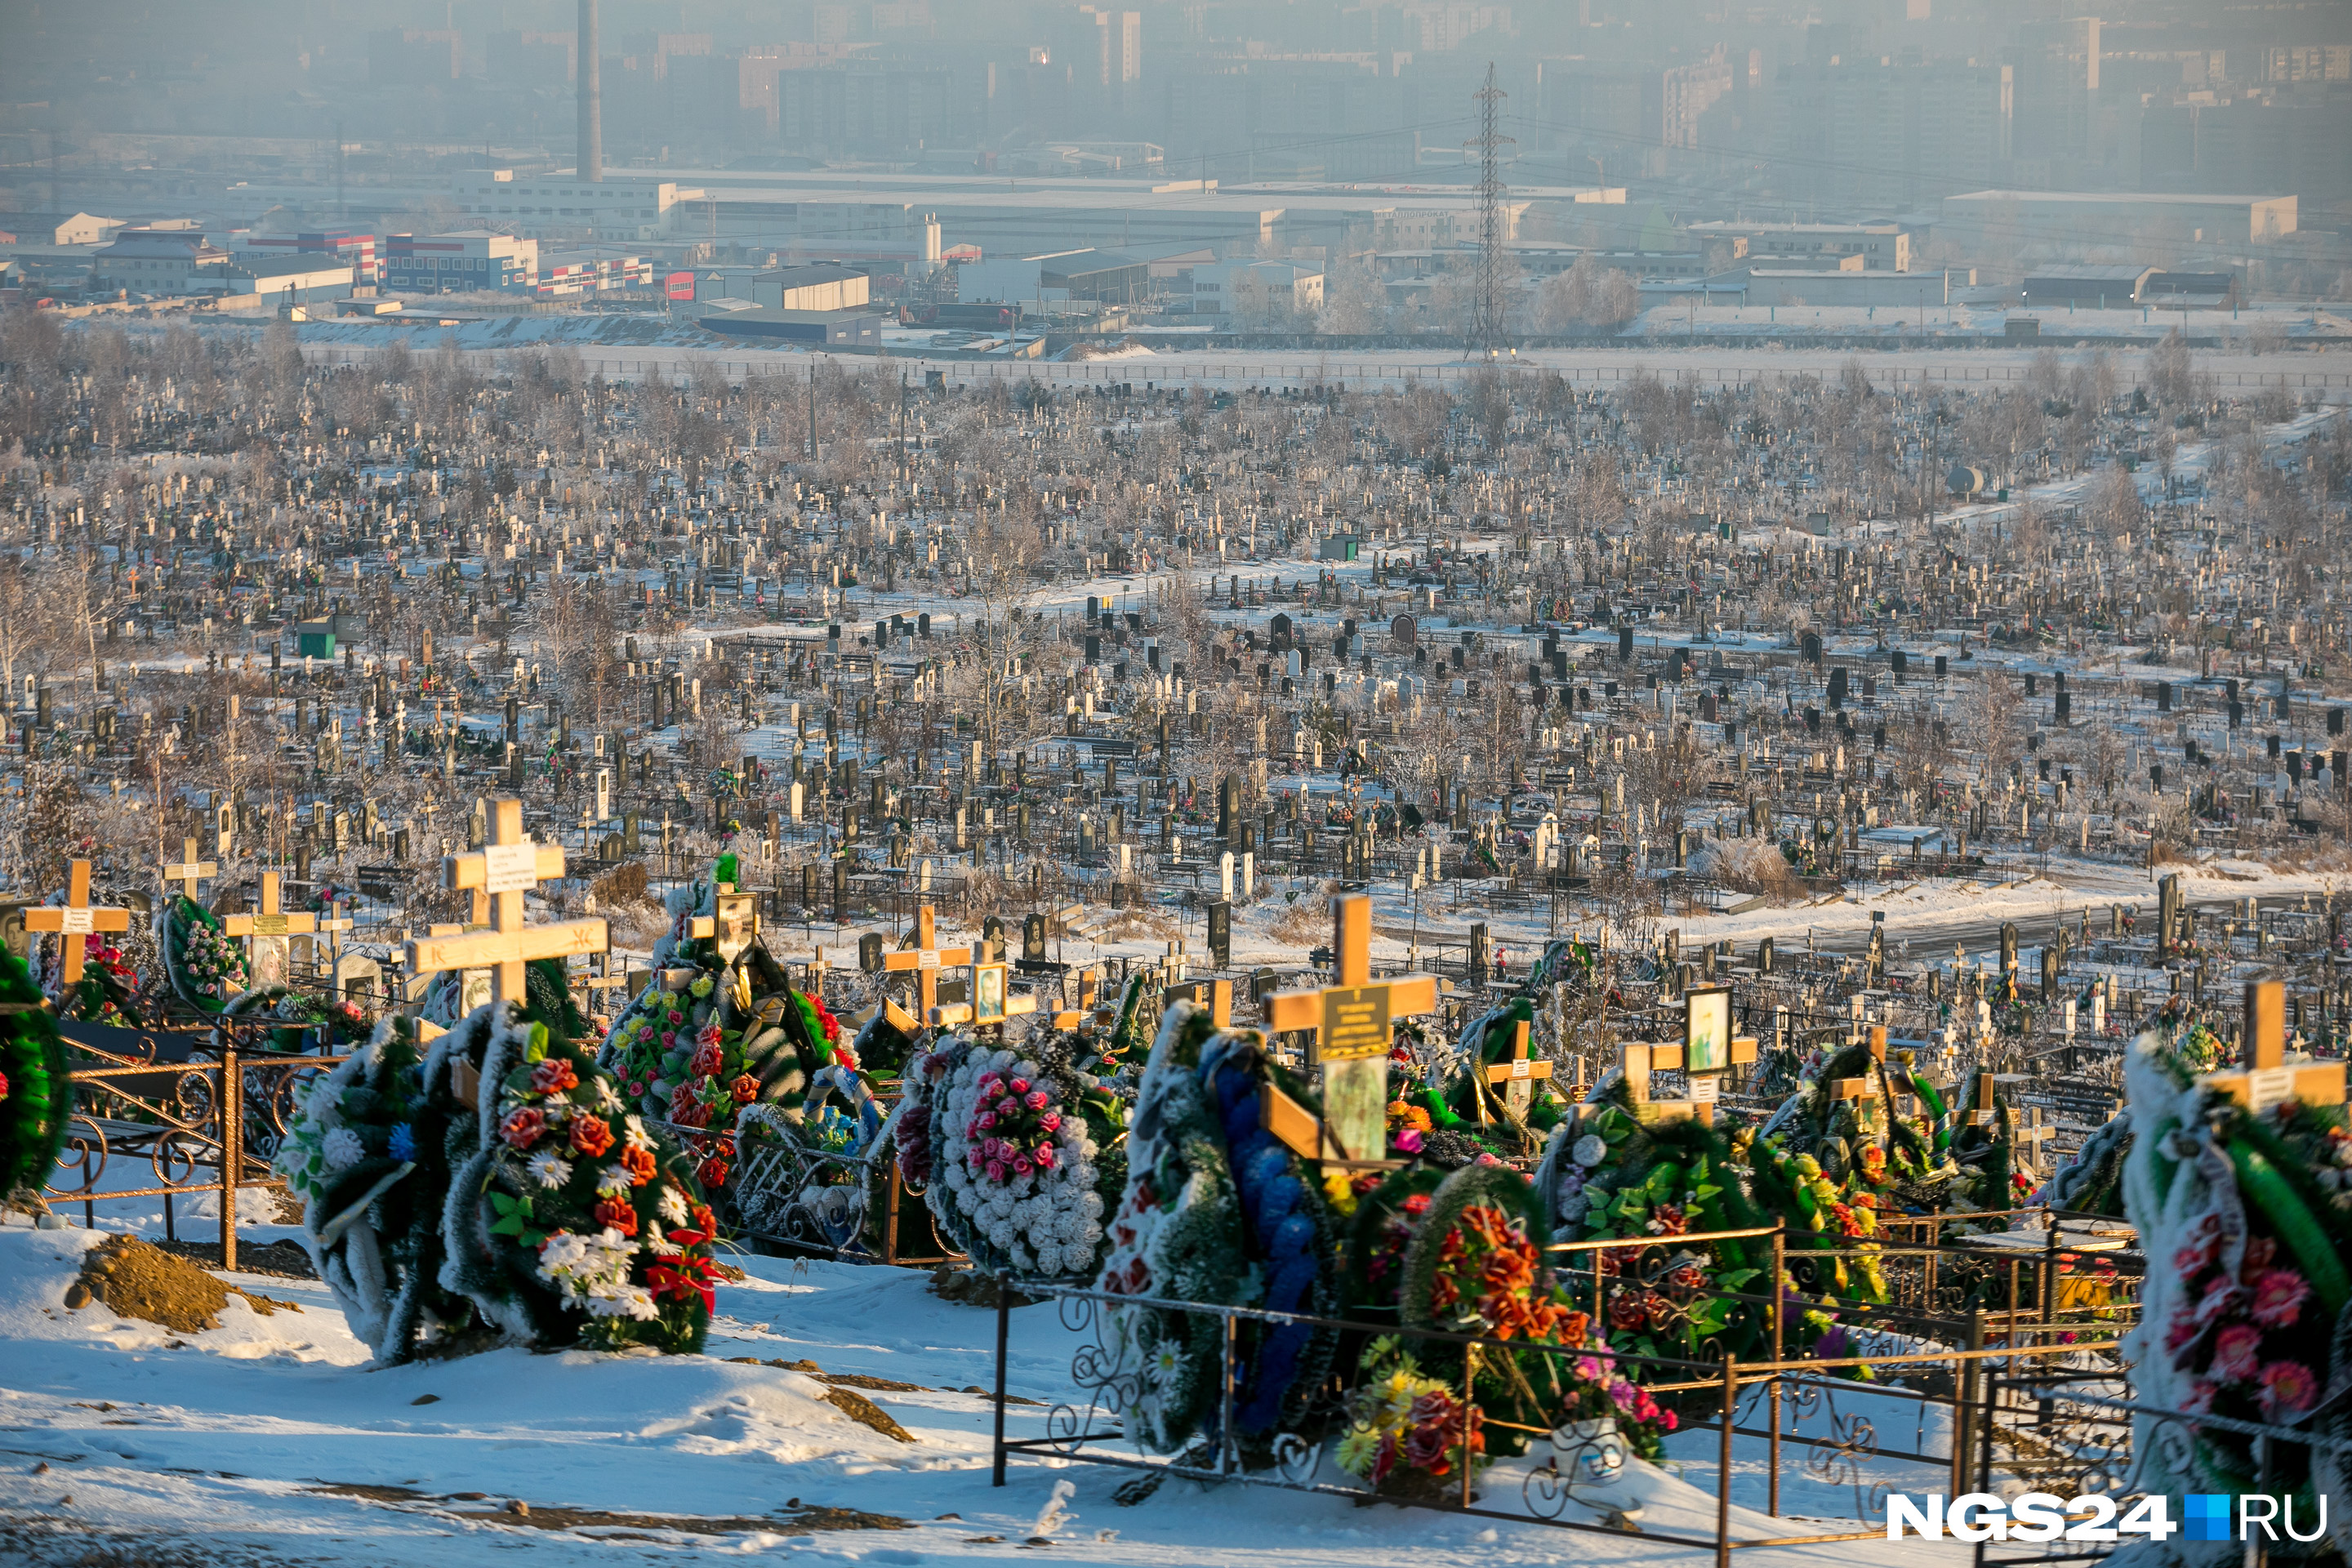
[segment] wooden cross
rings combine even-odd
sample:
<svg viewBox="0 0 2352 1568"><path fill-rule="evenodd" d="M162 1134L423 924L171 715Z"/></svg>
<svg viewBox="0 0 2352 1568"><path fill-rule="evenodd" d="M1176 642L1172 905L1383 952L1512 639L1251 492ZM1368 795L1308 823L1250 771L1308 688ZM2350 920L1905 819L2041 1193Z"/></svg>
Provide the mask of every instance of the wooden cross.
<svg viewBox="0 0 2352 1568"><path fill-rule="evenodd" d="M1833 1099L1866 1101L1877 1099L1880 1093L1877 1074L1866 1073L1860 1077L1832 1079L1829 1086ZM1882 1067L1885 1061L1887 1032L1884 1025L1869 1026L1868 1044L1873 1059Z"/></svg>
<svg viewBox="0 0 2352 1568"><path fill-rule="evenodd" d="M914 949L891 952L884 956L885 973L914 973L919 1004L915 1018L929 1019L938 1004L938 981L941 968L970 966L974 957L970 947L941 948L937 945L935 911L931 906L924 905L917 910Z"/></svg>
<svg viewBox="0 0 2352 1568"><path fill-rule="evenodd" d="M2030 1081L2027 1074L1996 1074L1990 1071L1980 1071L1977 1076L1975 1099L1967 1117L1969 1124L1979 1126L1992 1126L1998 1120L1994 1099L1998 1085L2004 1083L2020 1083Z"/></svg>
<svg viewBox="0 0 2352 1568"><path fill-rule="evenodd" d="M1729 1043L1728 1058L1721 1068L1690 1069L1685 1067L1689 1058L1687 1044L1626 1042L1622 1048L1621 1063L1635 1106L1637 1120L1648 1123L1692 1119L1712 1126L1720 1095L1720 1077L1734 1066L1753 1065L1757 1058L1757 1041L1751 1037L1735 1037ZM1686 1070L1690 1091L1685 1100L1655 1100L1649 1096L1649 1082L1654 1071Z"/></svg>
<svg viewBox="0 0 2352 1568"><path fill-rule="evenodd" d="M1185 981L1167 987L1163 993L1163 1007L1171 1006L1179 1000L1190 1000L1209 1009L1213 1026L1220 1030L1231 1028L1233 996L1233 982L1229 979Z"/></svg>
<svg viewBox="0 0 2352 1568"><path fill-rule="evenodd" d="M453 890L476 889L488 897L489 930L461 933L436 933L406 942L405 963L411 975L485 968L491 973L493 1001L527 1002L526 964L532 961L602 952L609 945L607 921L594 918L532 926L526 923L523 894L540 881L564 875L564 853L559 846L532 844L522 831L520 801L509 798L492 802L488 845L484 850L444 858L444 887Z"/></svg>
<svg viewBox="0 0 2352 1568"><path fill-rule="evenodd" d="M1530 1025L1523 1020L1514 1024L1514 1037L1510 1058L1484 1067L1484 1081L1497 1088L1502 1102L1523 1123L1531 1109L1536 1080L1549 1080L1554 1068L1550 1061L1530 1058ZM1485 1105L1483 1097L1478 1103L1483 1121Z"/></svg>
<svg viewBox="0 0 2352 1568"><path fill-rule="evenodd" d="M2250 982L2246 986L2242 1067L2207 1074L2199 1080L2258 1113L2293 1098L2315 1106L2345 1104L2347 1098L2347 1064L2340 1060L2288 1064L2285 1060L2285 994L2283 982Z"/></svg>
<svg viewBox="0 0 2352 1568"><path fill-rule="evenodd" d="M184 837L184 862L167 863L162 868L162 880L167 885L176 881L184 884L183 895L194 900L198 882L217 876L217 867L215 862L198 860L198 840L193 837Z"/></svg>
<svg viewBox="0 0 2352 1568"><path fill-rule="evenodd" d="M2017 1127L2013 1134L2013 1147L2022 1148L2028 1164L2037 1172L2045 1172L2043 1145L2059 1132L2056 1125L2049 1121L2044 1107L2035 1106L2028 1108L2027 1119Z"/></svg>
<svg viewBox="0 0 2352 1568"><path fill-rule="evenodd" d="M224 918L224 929L228 935L247 938L315 933L318 919L309 912L285 912L280 908L281 892L279 873L268 870L261 875L260 909L257 913L230 915Z"/></svg>
<svg viewBox="0 0 2352 1568"><path fill-rule="evenodd" d="M295 933L310 934L316 931L316 917L307 912L292 913L281 911L279 874L265 871L261 877L260 912L226 916L223 926L228 935L247 939L249 984L257 988L287 981L287 935Z"/></svg>
<svg viewBox="0 0 2352 1568"><path fill-rule="evenodd" d="M952 1026L967 1023L1001 1026L1012 1016L1033 1015L1039 1007L1034 993L1012 994L1009 989L1009 965L1001 963L975 962L967 964L966 1002L936 1004L929 1008L925 1016L934 1026ZM980 1007L984 994L992 994L997 1005L996 1010L984 1014Z"/></svg>
<svg viewBox="0 0 2352 1568"><path fill-rule="evenodd" d="M1076 1031L1087 1026L1108 1027L1116 1021L1116 1016L1098 1007L1100 977L1095 968L1088 966L1076 971L1076 1005L1073 1007L1057 1009L1051 1016L1053 1027L1066 1031Z"/></svg>
<svg viewBox="0 0 2352 1568"><path fill-rule="evenodd" d="M61 979L66 987L77 984L83 974L86 942L89 935L99 932L125 932L130 929L128 910L90 905L90 861L77 858L70 863L67 902L63 907L41 906L24 910L24 925L26 931L61 935Z"/></svg>
<svg viewBox="0 0 2352 1568"><path fill-rule="evenodd" d="M1378 1163L1385 1155L1389 1066L1392 1019L1438 1011L1438 983L1433 975L1412 975L1373 984L1370 972L1371 910L1370 896L1356 894L1333 899L1335 985L1275 994L1266 999L1266 1018L1271 1032L1308 1032L1316 1037L1311 1058L1323 1068L1324 1115L1318 1136L1311 1116L1269 1084L1266 1090L1265 1126L1302 1156L1348 1163Z"/></svg>

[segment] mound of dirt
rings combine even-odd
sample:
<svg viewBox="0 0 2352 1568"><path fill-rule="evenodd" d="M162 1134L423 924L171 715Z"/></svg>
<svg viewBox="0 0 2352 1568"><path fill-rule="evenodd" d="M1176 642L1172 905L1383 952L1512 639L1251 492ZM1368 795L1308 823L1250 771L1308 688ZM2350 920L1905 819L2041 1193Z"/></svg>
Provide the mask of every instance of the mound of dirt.
<svg viewBox="0 0 2352 1568"><path fill-rule="evenodd" d="M217 1314L231 1294L242 1295L256 1311L267 1316L280 1309L300 1312L299 1305L227 1287L195 1264L132 1237L117 1235L86 1254L80 1276L66 1289L65 1306L77 1310L97 1300L121 1317L146 1321L178 1332L192 1333L218 1327Z"/></svg>

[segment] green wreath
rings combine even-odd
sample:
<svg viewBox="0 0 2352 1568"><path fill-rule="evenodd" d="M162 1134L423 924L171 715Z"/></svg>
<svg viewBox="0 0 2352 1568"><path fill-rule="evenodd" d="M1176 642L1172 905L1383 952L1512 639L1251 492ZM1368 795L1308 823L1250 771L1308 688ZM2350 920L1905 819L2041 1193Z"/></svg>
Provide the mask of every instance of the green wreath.
<svg viewBox="0 0 2352 1568"><path fill-rule="evenodd" d="M24 961L0 950L0 1200L17 1206L37 1207L65 1139L73 1113L67 1047Z"/></svg>
<svg viewBox="0 0 2352 1568"><path fill-rule="evenodd" d="M248 986L248 973L245 955L215 914L183 894L158 907L153 917L154 937L172 991L186 1005L206 1015L218 1015Z"/></svg>
<svg viewBox="0 0 2352 1568"><path fill-rule="evenodd" d="M512 1342L617 1350L642 1344L667 1353L695 1353L703 1344L713 1303L709 1248L717 1224L694 1179L692 1157L630 1114L614 1079L564 1026L577 1010L546 1005L536 985L529 1008L492 1004L481 1042L474 1115L455 1117L447 1144L453 1172L442 1225L445 1251L438 1279Z"/></svg>
<svg viewBox="0 0 2352 1568"><path fill-rule="evenodd" d="M1213 1102L1197 1076L1202 1050L1216 1032L1205 1010L1185 1005L1171 1010L1145 1068L1130 1123L1128 1179L1122 1199L1105 1232L1109 1247L1097 1285L1105 1293L1187 1301L1230 1302L1244 1299L1249 1266L1240 1243L1240 1205ZM1176 1453L1191 1443L1216 1398L1223 1339L1222 1319L1150 1307L1108 1306L1103 1310L1103 1346L1123 1375L1111 1388L1127 1432L1146 1452Z"/></svg>
<svg viewBox="0 0 2352 1568"><path fill-rule="evenodd" d="M275 1165L304 1206L304 1237L315 1265L360 1339L372 1345L380 1364L399 1364L475 1322L469 1301L441 1286L442 1224L449 1184L448 1147L452 1119L459 1110L447 1089L447 1062L478 1056L489 1026L485 1014L426 1046L419 1042L414 1019L388 1016L361 1049L298 1092L297 1113Z"/></svg>

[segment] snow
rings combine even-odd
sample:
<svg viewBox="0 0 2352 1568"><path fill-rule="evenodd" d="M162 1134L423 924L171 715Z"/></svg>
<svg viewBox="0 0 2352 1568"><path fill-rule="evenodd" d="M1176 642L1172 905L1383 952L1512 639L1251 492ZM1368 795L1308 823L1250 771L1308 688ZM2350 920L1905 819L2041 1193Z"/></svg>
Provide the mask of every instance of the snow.
<svg viewBox="0 0 2352 1568"><path fill-rule="evenodd" d="M303 1309L263 1318L234 1298L215 1331L186 1336L61 1302L95 1232L7 1227L0 1242L0 1510L75 1530L334 1563L473 1564L498 1550L529 1563L607 1563L624 1552L683 1563L750 1557L887 1563L998 1560L1042 1534L1060 1562L1107 1564L1407 1564L1434 1552L1468 1563L1690 1561L1695 1550L1646 1540L1551 1532L1529 1522L1354 1505L1340 1498L1172 1481L1139 1507L1118 1507L1110 1493L1135 1472L1017 1454L1003 1490L990 1486L992 1406L965 1389L992 1381L993 1312L940 1301L913 1271L744 1257L745 1282L724 1286L708 1355L673 1358L497 1351L450 1362L375 1369L317 1281L231 1275L228 1279ZM772 1527L695 1535L627 1525L615 1534L529 1526L499 1511L512 1497L534 1506L741 1521L801 1503L889 1514L913 1522L904 1531L809 1531L779 1515ZM1713 1531L1714 1436L1695 1430L1679 1437L1666 1471L1641 1466L1606 1500L1640 1505L1644 1531L1699 1537ZM1075 1335L1050 1302L1012 1313L1010 1389L1043 1402L1067 1397ZM804 1373L726 1361L745 1355L920 1384L936 1392L867 1392L917 1438L901 1445L845 1417ZM1771 1560L1958 1564L1959 1545L1872 1542L1765 1552ZM1735 1534L1798 1533L1762 1516L1762 1447L1744 1439L1735 1461ZM1802 1482L1794 1459L1784 1469L1784 1507L1831 1521L1804 1529L1859 1529L1844 1489ZM1502 1463L1482 1479L1482 1505L1515 1513L1530 1459ZM1008 1407L1010 1436L1044 1436L1048 1405ZM1907 1408L1873 1414L1903 1440L1913 1435ZM1927 1470L1896 1484L1940 1487Z"/></svg>

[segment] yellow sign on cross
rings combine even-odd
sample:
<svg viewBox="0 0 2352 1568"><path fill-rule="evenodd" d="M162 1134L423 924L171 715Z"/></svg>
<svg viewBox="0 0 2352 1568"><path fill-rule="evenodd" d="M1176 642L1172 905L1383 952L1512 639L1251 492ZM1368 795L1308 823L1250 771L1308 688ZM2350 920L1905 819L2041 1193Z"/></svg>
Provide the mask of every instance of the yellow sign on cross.
<svg viewBox="0 0 2352 1568"><path fill-rule="evenodd" d="M24 910L24 925L26 931L61 935L61 979L67 987L77 984L83 974L86 942L90 935L100 932L123 932L129 930L128 910L90 905L90 861L77 858L70 863L67 903L61 908L48 905Z"/></svg>
<svg viewBox="0 0 2352 1568"><path fill-rule="evenodd" d="M1333 899L1335 985L1273 994L1266 1001L1267 1024L1272 1033L1307 1032L1316 1037L1312 1059L1322 1068L1324 1110L1319 1141L1304 1131L1304 1111L1269 1085L1265 1126L1305 1157L1359 1163L1379 1162L1386 1152L1387 1089L1391 1023L1395 1018L1434 1013L1438 1007L1438 981L1432 975L1411 975L1375 984L1370 977L1371 900L1360 893ZM1277 1096L1297 1115L1284 1111Z"/></svg>
<svg viewBox="0 0 2352 1568"><path fill-rule="evenodd" d="M288 912L281 910L280 877L277 871L262 872L258 913L233 914L224 918L224 929L228 935L247 938L315 933L318 918L308 912Z"/></svg>

